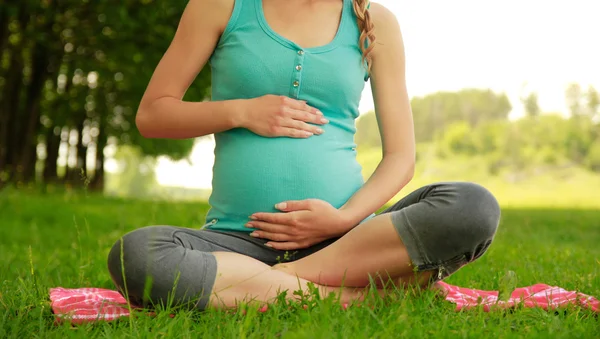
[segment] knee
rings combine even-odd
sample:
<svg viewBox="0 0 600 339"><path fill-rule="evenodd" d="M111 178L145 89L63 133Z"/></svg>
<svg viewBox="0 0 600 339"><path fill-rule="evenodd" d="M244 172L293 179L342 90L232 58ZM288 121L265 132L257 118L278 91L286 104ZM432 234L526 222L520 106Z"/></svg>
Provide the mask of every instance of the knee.
<svg viewBox="0 0 600 339"><path fill-rule="evenodd" d="M125 285L124 281L131 282L132 273L143 269L143 266L139 265L142 263L140 250L148 246L147 239L145 235L147 229L143 228L132 231L126 234L117 240L113 245L108 255L108 269L112 279L118 289L122 289Z"/></svg>
<svg viewBox="0 0 600 339"><path fill-rule="evenodd" d="M455 191L456 197L456 212L462 216L460 218L467 227L467 231L483 242L490 240L495 234L499 224L501 212L498 202L494 195L486 188L478 184L467 182L453 183L451 188Z"/></svg>
<svg viewBox="0 0 600 339"><path fill-rule="evenodd" d="M128 233L115 242L108 255L108 269L111 277L118 290L125 295L130 296L132 302L136 303L137 299L141 298L149 272L148 261L153 239L159 234L164 232L164 227L156 226L151 226L138 229Z"/></svg>

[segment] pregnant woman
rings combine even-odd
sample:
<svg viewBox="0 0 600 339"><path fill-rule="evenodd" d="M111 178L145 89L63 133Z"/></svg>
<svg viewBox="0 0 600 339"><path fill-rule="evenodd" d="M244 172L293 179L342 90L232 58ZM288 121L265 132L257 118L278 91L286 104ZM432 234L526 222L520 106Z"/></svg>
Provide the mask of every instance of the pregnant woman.
<svg viewBox="0 0 600 339"><path fill-rule="evenodd" d="M213 187L206 224L200 229L169 226L150 226L137 229L117 240L108 257L108 267L115 284L135 305L150 305L170 301L176 305L190 305L198 309L235 307L239 301L271 302L280 292L306 290L311 282L324 293L337 292L342 302L360 299L371 280L384 292L387 284L428 287L483 255L493 240L501 215L494 195L477 184L459 182L437 183L416 190L383 212L374 214L412 179L415 160L415 144L412 118L405 81L404 48L400 29L394 15L383 6L363 0L189 0L174 39L156 69L141 102L136 119L139 130L147 138L192 138L214 134L216 142ZM356 156L354 137L359 101L366 80L370 78L383 147L383 158L373 175L364 183ZM212 72L212 101L187 103L181 99L196 76L208 62Z"/></svg>

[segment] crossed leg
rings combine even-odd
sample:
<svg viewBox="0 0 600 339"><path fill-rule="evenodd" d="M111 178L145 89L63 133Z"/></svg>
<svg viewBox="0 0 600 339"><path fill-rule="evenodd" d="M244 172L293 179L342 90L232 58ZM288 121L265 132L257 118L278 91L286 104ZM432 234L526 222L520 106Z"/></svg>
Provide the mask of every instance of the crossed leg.
<svg viewBox="0 0 600 339"><path fill-rule="evenodd" d="M468 183L441 183L424 187L410 194L384 213L361 224L333 243L313 253L292 262L271 266L260 260L235 252L250 253L256 250L258 244L250 244L246 241L237 241L234 249L224 245L225 240L210 232L169 227L142 228L124 236L122 241L117 242L109 255L109 271L118 288L127 294L134 303L143 304L148 299L153 303L171 299L177 304L192 302L198 310L208 307L227 308L234 307L241 301L271 302L283 291L309 290L309 282L315 283L323 294L338 293L342 302L363 298L365 288L372 280L382 288L385 284L424 286L438 279L442 279L481 256L489 247L498 226L500 211L495 198L481 186ZM296 298L292 293L287 293L288 298Z"/></svg>
<svg viewBox="0 0 600 339"><path fill-rule="evenodd" d="M323 292L338 292L343 302L361 298L365 287L372 281L383 287L390 283L396 286L407 285L424 287L435 280L446 277L468 263L480 257L488 248L495 234L499 222L500 210L494 197L486 190L480 186L468 183L446 183L425 187L412 193L385 213L375 217L359 225L334 243L315 253L293 262L276 265L272 268L250 258L230 253L215 253L218 270L210 304L216 307L232 306L244 295L253 299L268 302L282 290L306 289L309 281L318 284ZM402 240L409 241L407 246Z"/></svg>
<svg viewBox="0 0 600 339"><path fill-rule="evenodd" d="M364 296L365 289L372 280L382 287L388 283L426 285L432 275L432 271L417 275L411 262L405 247L391 223L390 215L380 215L360 225L331 245L307 257L293 262L276 265L272 267L252 258L235 253L219 252L213 253L217 261L217 276L210 301L213 307L234 307L242 298L267 303L277 297L280 292L301 290L308 291L308 283L312 282L324 296L332 292L337 294L342 303L360 299ZM288 298L296 298L292 293L288 293Z"/></svg>

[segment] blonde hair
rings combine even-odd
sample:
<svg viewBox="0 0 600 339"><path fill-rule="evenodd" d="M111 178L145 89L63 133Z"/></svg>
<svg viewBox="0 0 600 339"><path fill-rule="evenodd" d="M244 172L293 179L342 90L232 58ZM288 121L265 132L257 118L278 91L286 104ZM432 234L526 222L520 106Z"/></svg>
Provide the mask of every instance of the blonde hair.
<svg viewBox="0 0 600 339"><path fill-rule="evenodd" d="M374 32L374 25L370 16L369 10L370 0L353 0L354 11L357 18L357 22L360 32L359 42L360 48L363 54L362 55L363 62L366 62L367 66L367 70L370 74L372 58L371 53L374 47L374 43L376 39Z"/></svg>

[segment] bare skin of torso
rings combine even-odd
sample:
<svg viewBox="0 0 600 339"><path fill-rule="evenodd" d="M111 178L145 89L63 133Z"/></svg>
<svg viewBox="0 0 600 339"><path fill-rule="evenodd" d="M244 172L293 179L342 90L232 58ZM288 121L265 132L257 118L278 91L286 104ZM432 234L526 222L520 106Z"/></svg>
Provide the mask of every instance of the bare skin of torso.
<svg viewBox="0 0 600 339"><path fill-rule="evenodd" d="M320 251L297 261L271 267L252 258L235 253L216 252L218 271L210 303L212 307L234 307L238 301L246 297L265 302L273 299L280 290L306 288L309 282L317 283L324 292L340 292L342 302L361 298L363 287L369 283L369 276L381 276L383 280L398 283L425 284L431 273L425 272L417 279L412 269L410 258L388 215L379 215L357 226L358 222L375 211L392 198L412 177L414 162L414 134L408 96L405 85L404 50L400 29L394 15L381 5L373 3L369 10L375 27L378 41L372 55L371 81L377 114L381 129L383 149L383 158L377 170L359 191L340 210L324 205L317 205L294 223L296 237L284 243L273 242L273 248L289 250L310 246L329 237L342 236L340 240ZM210 56L232 13L235 0L191 0L183 16L174 40L156 70L140 105L137 117L138 128L144 136L177 139L203 136L238 127L246 128L268 137L267 131L278 130L264 127L273 122L272 117L282 104L311 113L310 109L292 101L268 96L249 100L193 103L182 101L183 95ZM342 0L263 0L264 13L270 27L282 36L305 48L325 45L333 40L338 28L343 4ZM323 229L332 229L331 223L337 224L337 234L322 235ZM265 231L257 228L257 236L267 238Z"/></svg>

